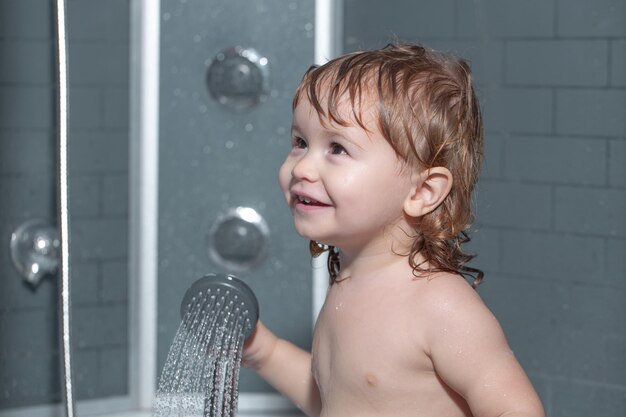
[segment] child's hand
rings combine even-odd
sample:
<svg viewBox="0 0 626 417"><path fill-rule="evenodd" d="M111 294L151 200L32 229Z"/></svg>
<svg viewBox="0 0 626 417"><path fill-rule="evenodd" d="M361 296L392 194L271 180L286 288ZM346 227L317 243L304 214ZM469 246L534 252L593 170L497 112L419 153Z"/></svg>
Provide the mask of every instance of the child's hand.
<svg viewBox="0 0 626 417"><path fill-rule="evenodd" d="M255 371L271 385L288 398L308 416L319 416L321 408L321 401L318 388L311 371L311 354L284 339L280 339L269 330L259 320L255 329L244 344L242 360L242 365Z"/></svg>
<svg viewBox="0 0 626 417"><path fill-rule="evenodd" d="M242 361L242 365L247 368L258 370L264 365L274 350L278 339L273 333L266 328L260 320L259 320L253 332L244 344Z"/></svg>

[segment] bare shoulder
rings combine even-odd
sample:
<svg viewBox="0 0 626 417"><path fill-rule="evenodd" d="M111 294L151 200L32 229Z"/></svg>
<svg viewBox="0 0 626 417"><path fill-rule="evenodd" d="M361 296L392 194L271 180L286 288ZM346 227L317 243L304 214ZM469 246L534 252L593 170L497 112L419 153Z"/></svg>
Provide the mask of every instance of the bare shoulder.
<svg viewBox="0 0 626 417"><path fill-rule="evenodd" d="M447 273L440 273L424 279L420 288L418 310L423 317L428 317L425 333L431 341L455 335L462 335L468 337L481 335L490 336L490 340L499 344L504 342L502 331L498 321L482 300L477 291L466 281L458 275Z"/></svg>
<svg viewBox="0 0 626 417"><path fill-rule="evenodd" d="M505 335L496 318L481 299L475 289L460 277L452 274L438 274L422 281L420 285L419 312L427 319L421 320L424 350L431 361L434 370L443 381L467 401L474 415L507 415L515 410L527 416L544 416L540 401L531 384L507 343Z"/></svg>
<svg viewBox="0 0 626 417"><path fill-rule="evenodd" d="M448 311L452 308L486 308L482 300L475 289L464 279L458 275L450 273L442 272L423 278L418 278L423 281L420 290L420 300L423 307L433 312L440 311Z"/></svg>

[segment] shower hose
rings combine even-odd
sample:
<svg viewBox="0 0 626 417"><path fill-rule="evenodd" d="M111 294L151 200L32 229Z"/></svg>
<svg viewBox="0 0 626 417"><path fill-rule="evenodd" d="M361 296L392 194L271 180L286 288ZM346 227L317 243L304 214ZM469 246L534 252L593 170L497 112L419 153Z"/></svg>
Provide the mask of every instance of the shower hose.
<svg viewBox="0 0 626 417"><path fill-rule="evenodd" d="M59 307L61 350L61 367L63 400L66 417L74 417L75 407L72 373L71 339L70 320L71 316L70 305L70 279L68 185L67 137L68 127L68 103L67 44L66 7L65 0L56 0L55 5L56 18L55 23L56 34L58 97L57 105L58 115L58 148L57 197L58 219L60 242L60 264Z"/></svg>

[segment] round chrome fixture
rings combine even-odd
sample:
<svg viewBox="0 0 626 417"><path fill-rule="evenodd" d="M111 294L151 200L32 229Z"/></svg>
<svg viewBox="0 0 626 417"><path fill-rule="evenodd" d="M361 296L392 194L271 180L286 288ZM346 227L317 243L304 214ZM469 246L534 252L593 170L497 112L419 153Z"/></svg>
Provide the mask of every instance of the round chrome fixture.
<svg viewBox="0 0 626 417"><path fill-rule="evenodd" d="M55 273L58 267L60 255L59 252L60 245L59 234L56 228L40 220L30 220L20 225L12 234L10 244L11 257L15 267L22 276L24 280L33 286L37 285L45 275Z"/></svg>
<svg viewBox="0 0 626 417"><path fill-rule="evenodd" d="M260 264L266 258L269 235L269 228L265 220L255 209L247 207L237 207L229 210L217 218L209 230L207 237L208 255L215 263L229 270L241 271L250 269Z"/></svg>
<svg viewBox="0 0 626 417"><path fill-rule="evenodd" d="M212 97L221 104L236 111L243 111L255 107L269 92L269 76L268 59L262 56L254 49L237 46L221 50L213 59L208 69L207 76L208 89Z"/></svg>

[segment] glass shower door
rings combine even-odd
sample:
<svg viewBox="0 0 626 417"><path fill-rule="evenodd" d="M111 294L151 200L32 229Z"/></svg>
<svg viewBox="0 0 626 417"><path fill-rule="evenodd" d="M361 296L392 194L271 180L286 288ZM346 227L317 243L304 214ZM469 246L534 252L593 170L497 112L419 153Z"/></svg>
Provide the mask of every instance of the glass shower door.
<svg viewBox="0 0 626 417"><path fill-rule="evenodd" d="M185 291L193 281L210 272L231 272L250 285L259 299L261 319L277 333L305 348L309 348L312 330L312 284L308 245L293 230L291 216L277 184L277 171L290 147L291 99L300 78L314 59L314 2L238 1L162 1L159 193L159 289L158 370L162 367L179 322L179 304ZM240 406L246 409L249 397L262 402L280 401L269 386L250 371L242 370Z"/></svg>
<svg viewBox="0 0 626 417"><path fill-rule="evenodd" d="M128 136L129 30L130 8L128 0L105 2L93 1L69 2L67 12L69 37L70 111L70 178L72 309L73 355L76 398L92 403L107 403L107 409L124 408L129 396L128 197ZM23 413L36 416L55 408L61 400L60 383L58 317L58 278L56 272L46 274L39 283L27 283L15 267L8 247L12 234L29 221L40 220L45 224L56 226L56 92L52 2L0 2L0 239L3 249L0 253L0 414Z"/></svg>

